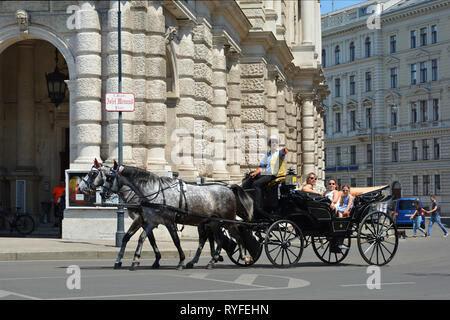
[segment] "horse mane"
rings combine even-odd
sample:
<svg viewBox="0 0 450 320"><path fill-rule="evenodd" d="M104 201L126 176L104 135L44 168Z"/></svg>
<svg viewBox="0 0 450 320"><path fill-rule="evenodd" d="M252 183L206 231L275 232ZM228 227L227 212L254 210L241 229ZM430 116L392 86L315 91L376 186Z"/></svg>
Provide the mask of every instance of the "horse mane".
<svg viewBox="0 0 450 320"><path fill-rule="evenodd" d="M155 174L140 168L136 167L127 166L123 166L124 168L121 172L121 174L138 183L148 183L150 182L155 183L162 179L162 181L167 182L171 182L174 180L168 177L159 177L159 176Z"/></svg>

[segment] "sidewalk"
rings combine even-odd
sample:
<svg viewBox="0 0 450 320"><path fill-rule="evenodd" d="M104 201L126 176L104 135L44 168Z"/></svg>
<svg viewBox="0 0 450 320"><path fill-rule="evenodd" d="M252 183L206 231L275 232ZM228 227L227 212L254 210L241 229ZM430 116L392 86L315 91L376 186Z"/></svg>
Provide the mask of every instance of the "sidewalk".
<svg viewBox="0 0 450 320"><path fill-rule="evenodd" d="M111 240L75 240L42 238L0 237L0 261L25 260L63 260L86 259L115 259L120 249L121 248L115 247L115 241ZM171 241L157 241L157 244L163 258L178 258L179 256L175 246ZM182 238L181 245L187 259L194 256L198 246L198 239L188 239ZM154 258L153 250L146 238L140 259ZM129 241L125 252L124 259L132 259L137 245L137 241ZM207 243L201 255L209 255L209 245Z"/></svg>

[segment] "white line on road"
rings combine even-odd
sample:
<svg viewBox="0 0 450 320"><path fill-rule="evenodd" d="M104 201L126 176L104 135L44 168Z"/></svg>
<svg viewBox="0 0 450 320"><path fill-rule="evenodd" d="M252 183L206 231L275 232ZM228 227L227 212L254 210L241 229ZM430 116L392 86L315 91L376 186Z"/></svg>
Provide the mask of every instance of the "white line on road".
<svg viewBox="0 0 450 320"><path fill-rule="evenodd" d="M379 285L394 285L411 284L416 284L416 282L394 282L392 283L382 283ZM367 284L349 284L347 285L339 285L342 287L354 287L363 286L367 286Z"/></svg>
<svg viewBox="0 0 450 320"><path fill-rule="evenodd" d="M14 292L2 290L0 290L0 298L3 298L10 295L17 296L25 299L38 300L43 300L40 298L34 297L26 295L21 294Z"/></svg>

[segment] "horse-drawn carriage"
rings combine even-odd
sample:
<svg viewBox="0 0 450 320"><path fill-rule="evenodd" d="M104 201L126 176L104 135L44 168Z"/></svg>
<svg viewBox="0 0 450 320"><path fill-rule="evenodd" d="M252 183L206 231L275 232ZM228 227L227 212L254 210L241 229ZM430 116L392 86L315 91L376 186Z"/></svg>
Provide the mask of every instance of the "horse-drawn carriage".
<svg viewBox="0 0 450 320"><path fill-rule="evenodd" d="M392 219L387 213L376 210L375 205L380 202L384 202L390 199L390 195L383 195L388 186L368 188L370 191L357 195L349 217L339 218L330 206L330 200L326 197L294 189L296 185L290 185L282 181L267 188L264 200L264 207L266 211L270 212L271 218L255 217L256 223L245 223L242 227L251 229L256 240L246 252L251 251L253 264L259 258L264 248L266 255L273 265L281 267L289 267L298 263L305 248L310 244L318 258L322 261L329 264L336 264L342 262L348 254L353 238L357 243L360 254L368 264L383 265L391 261L397 251L398 243L398 237L395 224ZM227 252L231 260L238 265L249 265L249 263L241 260L238 252L239 248L232 246L233 250Z"/></svg>
<svg viewBox="0 0 450 320"><path fill-rule="evenodd" d="M208 236L206 229L213 230L213 240L217 242L217 247L211 246L212 259L208 267L219 260L221 248L225 249L230 259L237 265L246 266L254 264L261 256L263 249L273 265L279 267L290 267L298 263L306 246L310 243L319 259L326 263L334 264L342 262L348 254L353 239L356 239L359 251L364 260L370 264L383 265L391 261L397 251L398 239L395 225L391 217L383 212L372 209L374 204L388 200L390 196L383 195L383 191L386 187L374 188L369 192L356 196L350 216L346 218L338 218L330 208L330 202L327 198L296 190L294 184L282 180L271 184L267 189L264 198L264 209L271 213L269 217L253 216L252 190L243 190L240 186L211 183L203 185L187 184L179 179L162 178L139 169L130 167L112 168L101 166L97 163L79 186L80 191L86 192L94 190L99 186L103 186L103 193L113 192L118 193L130 211L134 210L137 215L125 238L115 266L120 266L127 241L141 226L144 230L139 241L132 267L138 265L143 240L148 236L156 254L158 251L151 230L160 223L166 225L180 254L179 268L183 267L184 255L181 249L174 225L179 223L199 226L199 248L195 257L187 266L191 267L197 262L204 244ZM159 257L153 266L159 267ZM237 213L243 220L236 219Z"/></svg>

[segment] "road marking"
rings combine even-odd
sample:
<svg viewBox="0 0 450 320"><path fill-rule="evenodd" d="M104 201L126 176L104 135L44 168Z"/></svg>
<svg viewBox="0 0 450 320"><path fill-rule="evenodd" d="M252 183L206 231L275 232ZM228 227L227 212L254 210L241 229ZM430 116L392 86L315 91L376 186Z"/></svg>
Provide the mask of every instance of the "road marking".
<svg viewBox="0 0 450 320"><path fill-rule="evenodd" d="M379 285L394 285L411 284L416 284L416 282L394 282L392 283L382 283ZM367 286L367 284L349 284L347 285L339 285L342 287L354 287L363 286Z"/></svg>
<svg viewBox="0 0 450 320"><path fill-rule="evenodd" d="M205 279L208 275L208 273L197 273L193 274L190 274L189 276L190 278L201 279Z"/></svg>
<svg viewBox="0 0 450 320"><path fill-rule="evenodd" d="M42 299L35 297L30 296L17 293L9 291L1 290L0 291L0 298L3 298L7 296L12 295L27 299L36 300L42 300Z"/></svg>
<svg viewBox="0 0 450 320"><path fill-rule="evenodd" d="M247 285L253 285L254 279L255 281L258 276L257 274L243 274L239 276L234 282L238 284Z"/></svg>

